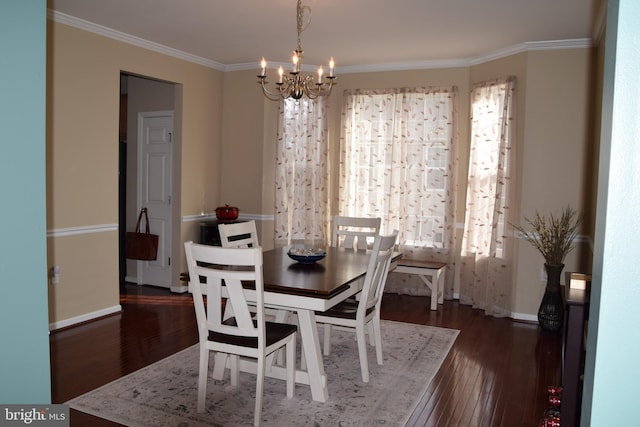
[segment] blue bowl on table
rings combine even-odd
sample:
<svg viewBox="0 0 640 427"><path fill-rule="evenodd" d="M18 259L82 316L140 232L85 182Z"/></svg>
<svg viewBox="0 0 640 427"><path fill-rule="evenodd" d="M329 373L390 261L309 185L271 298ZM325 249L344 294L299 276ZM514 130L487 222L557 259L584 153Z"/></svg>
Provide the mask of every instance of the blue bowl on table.
<svg viewBox="0 0 640 427"><path fill-rule="evenodd" d="M315 248L311 249L307 248L292 248L286 253L290 258L302 264L313 264L322 259L326 257L326 253L324 249Z"/></svg>

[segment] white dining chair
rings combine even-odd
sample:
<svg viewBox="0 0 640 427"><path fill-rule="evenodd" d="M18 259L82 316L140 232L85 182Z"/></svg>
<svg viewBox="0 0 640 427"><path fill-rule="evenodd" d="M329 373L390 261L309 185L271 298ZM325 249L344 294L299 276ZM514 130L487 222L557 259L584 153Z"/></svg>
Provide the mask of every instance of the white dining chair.
<svg viewBox="0 0 640 427"><path fill-rule="evenodd" d="M332 226L332 239L331 246L357 250L366 250L371 246L376 236L380 235L381 222L381 218L377 217L357 217L337 215L333 217ZM360 293L354 296L349 300L359 300Z"/></svg>
<svg viewBox="0 0 640 427"><path fill-rule="evenodd" d="M347 300L337 305L325 312L315 312L317 324L324 324L324 355L330 355L331 329L333 325L342 329L355 330L363 382L369 383L369 376L366 341L365 333L368 327L370 343L375 346L378 365L383 365L382 347L380 325L380 308L384 289L397 237L399 231L395 230L391 235L376 236L371 252L362 290L359 301Z"/></svg>
<svg viewBox="0 0 640 427"><path fill-rule="evenodd" d="M256 228L255 220L250 220L250 221L231 223L220 223L218 226L220 237L221 247L236 248L256 247L260 246Z"/></svg>
<svg viewBox="0 0 640 427"><path fill-rule="evenodd" d="M250 221L231 223L220 223L218 226L220 237L221 247L232 248L260 247L255 221L250 219ZM282 323L286 322L288 318L289 312L285 310L266 308L265 312L270 318Z"/></svg>
<svg viewBox="0 0 640 427"><path fill-rule="evenodd" d="M333 217L332 226L332 239L331 246L336 247L342 247L350 249L356 249L363 250L368 248L370 243L380 232L381 222L381 218L361 217L353 217L337 215Z"/></svg>
<svg viewBox="0 0 640 427"><path fill-rule="evenodd" d="M198 326L199 346L199 365L197 411L204 412L207 386L209 355L210 351L223 353L231 356L231 385L236 386L238 382L238 357L256 358L256 390L254 420L254 425L259 426L261 419L265 371L267 367L267 356L284 347L286 351L286 394L288 398L293 397L295 382L295 357L297 325L267 322L264 313L264 287L262 269L262 251L260 247L252 248L226 248L185 242L185 248L190 280L189 287L192 292ZM253 281L255 285L256 303L255 302L256 315L253 317L243 289L242 281ZM233 306L234 317L223 319L222 304ZM206 288L206 308L203 296L203 288ZM223 296L223 286L226 287L227 296Z"/></svg>

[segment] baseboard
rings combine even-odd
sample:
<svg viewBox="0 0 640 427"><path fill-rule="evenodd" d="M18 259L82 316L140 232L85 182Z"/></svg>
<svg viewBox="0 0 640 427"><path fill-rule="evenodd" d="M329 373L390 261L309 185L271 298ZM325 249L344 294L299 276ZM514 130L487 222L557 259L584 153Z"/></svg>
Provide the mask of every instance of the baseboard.
<svg viewBox="0 0 640 427"><path fill-rule="evenodd" d="M88 313L78 316L63 320L58 322L54 322L49 324L49 330L52 331L59 329L69 327L81 323L97 319L98 318L103 317L117 313L122 312L122 307L119 303L118 305L100 310Z"/></svg>
<svg viewBox="0 0 640 427"><path fill-rule="evenodd" d="M188 287L189 286L180 284L178 285L170 285L168 288L171 292L178 293L184 293L188 291ZM135 277L129 276L125 276L125 281L129 283L136 284L137 286L138 281L137 276ZM163 288L167 288L166 287L163 286Z"/></svg>
<svg viewBox="0 0 640 427"><path fill-rule="evenodd" d="M512 313L511 317L515 320L520 321L532 322L537 323L538 319L536 314L528 314L516 313Z"/></svg>
<svg viewBox="0 0 640 427"><path fill-rule="evenodd" d="M177 286L172 286L170 287L170 291L176 293L183 293L188 292L188 286L184 285L179 285Z"/></svg>

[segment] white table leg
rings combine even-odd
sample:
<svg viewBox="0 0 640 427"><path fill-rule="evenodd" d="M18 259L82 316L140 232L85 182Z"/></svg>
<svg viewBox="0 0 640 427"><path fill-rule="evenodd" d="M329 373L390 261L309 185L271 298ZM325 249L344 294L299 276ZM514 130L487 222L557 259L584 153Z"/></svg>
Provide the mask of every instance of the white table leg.
<svg viewBox="0 0 640 427"><path fill-rule="evenodd" d="M328 398L328 391L321 350L315 318L315 313L310 310L299 310L297 311L301 337L301 342L306 364L313 401L326 402Z"/></svg>
<svg viewBox="0 0 640 427"><path fill-rule="evenodd" d="M443 304L444 300L444 296L445 276L445 271L446 267L442 267L444 268L439 269L436 274L436 279L438 286L438 293L437 291L438 298L438 302L439 304Z"/></svg>

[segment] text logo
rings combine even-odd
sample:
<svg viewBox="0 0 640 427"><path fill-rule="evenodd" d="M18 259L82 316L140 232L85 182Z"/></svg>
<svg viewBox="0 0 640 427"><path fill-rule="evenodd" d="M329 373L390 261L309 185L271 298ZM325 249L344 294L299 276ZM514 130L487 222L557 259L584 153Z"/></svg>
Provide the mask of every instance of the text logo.
<svg viewBox="0 0 640 427"><path fill-rule="evenodd" d="M49 405L0 405L0 427L11 426L44 426L69 427L69 409L68 405L53 404Z"/></svg>

